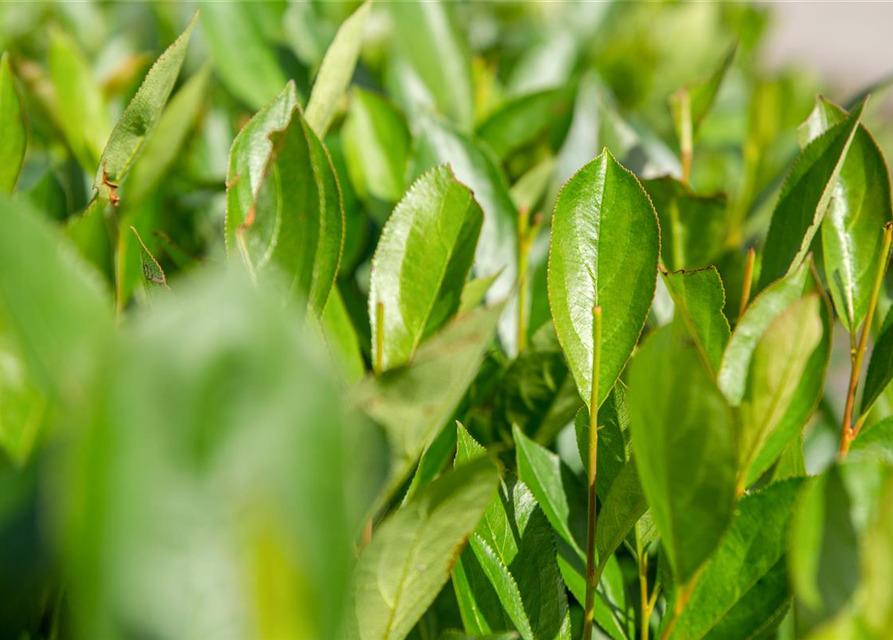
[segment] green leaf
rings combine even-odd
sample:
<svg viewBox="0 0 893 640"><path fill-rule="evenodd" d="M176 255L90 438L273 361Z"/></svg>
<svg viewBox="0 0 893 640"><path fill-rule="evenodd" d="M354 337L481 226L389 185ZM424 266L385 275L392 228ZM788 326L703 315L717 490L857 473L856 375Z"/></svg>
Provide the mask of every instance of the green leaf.
<svg viewBox="0 0 893 640"><path fill-rule="evenodd" d="M37 388L47 395L75 396L83 389L84 379L93 366L103 343L113 332L112 308L110 298L98 275L76 252L73 247L26 202L2 196L0 200L0 217L5 231L0 235L0 324L18 347Z"/></svg>
<svg viewBox="0 0 893 640"><path fill-rule="evenodd" d="M771 415L756 409L741 433L749 440L755 434L764 434L751 441L756 451L742 443L741 450L745 486L751 484L772 464L787 444L799 434L820 401L831 350L831 311L826 299L817 302L821 326L820 339L813 346L804 365L799 359L814 336L802 344L781 336L782 326L793 319L779 320L783 313L799 300L821 290L811 262L805 262L792 274L773 284L752 301L736 327L725 350L718 377L719 386L732 406L739 407L745 402L754 402L754 393L768 403L762 407L767 410L773 401L777 403ZM782 391L757 380L753 375L760 376L768 372L767 365L794 385L793 393L789 387L773 400L773 391ZM792 363L774 359L772 342L787 339L784 349L792 356L797 353L798 362ZM756 365L753 361L758 345L776 320L781 323L761 349L762 362ZM801 307L800 313L812 313ZM796 364L788 370L786 364ZM762 384L763 392L756 392Z"/></svg>
<svg viewBox="0 0 893 640"><path fill-rule="evenodd" d="M876 505L876 518L864 536L862 542L863 558L861 587L864 593L860 606L865 624L874 634L874 638L879 640L887 634L893 624L893 595L890 588L890 573L893 569L893 557L890 552L893 548L893 474L886 481Z"/></svg>
<svg viewBox="0 0 893 640"><path fill-rule="evenodd" d="M313 131L320 137L324 137L334 115L337 104L350 82L358 59L362 42L362 35L365 22L370 10L371 2L364 2L340 27L321 64L305 112L305 118Z"/></svg>
<svg viewBox="0 0 893 640"><path fill-rule="evenodd" d="M844 325L854 333L865 318L877 271L886 256L882 255L884 225L893 219L893 206L889 171L883 153L865 126L859 125L834 186L834 197L830 200L822 228L822 243L826 278L836 310ZM801 129L808 143L847 117L846 111L820 97L811 115Z"/></svg>
<svg viewBox="0 0 893 640"><path fill-rule="evenodd" d="M315 316L321 315L335 281L341 256L344 230L344 219L340 190L334 168L328 152L304 119L299 107L294 108L289 122L283 130L275 130L270 135L273 149L252 206L245 212L237 205L227 216L227 225L236 226L235 236L240 255L251 273L257 276L271 272L274 278L283 278L279 284L285 299L298 298L306 303ZM244 219L237 225L237 217L244 212Z"/></svg>
<svg viewBox="0 0 893 640"><path fill-rule="evenodd" d="M699 195L677 180L667 176L641 182L651 199L659 218L662 236L661 251L662 264L669 272L684 269L700 269L715 263L723 248L727 231L727 198L723 194Z"/></svg>
<svg viewBox="0 0 893 640"><path fill-rule="evenodd" d="M161 266L146 246L136 229L131 226L130 229L137 241L139 246L139 259L141 270L143 275L142 282L144 291L149 300L153 296L160 290L170 290L165 274Z"/></svg>
<svg viewBox="0 0 893 640"><path fill-rule="evenodd" d="M355 87L351 90L349 106L342 130L346 163L353 183L362 197L368 195L387 202L396 202L404 192L408 158L411 141L410 133L402 114L386 99L374 93Z"/></svg>
<svg viewBox="0 0 893 640"><path fill-rule="evenodd" d="M798 269L806 256L814 236L821 224L833 195L835 185L859 125L864 105L864 101L842 122L836 125L814 140L803 150L788 174L777 201L763 251L758 291L765 289L770 283Z"/></svg>
<svg viewBox="0 0 893 640"><path fill-rule="evenodd" d="M596 547L599 566L606 564L613 553L620 545L635 525L648 509L647 502L641 486L635 461L631 459L625 463L612 483L608 492L601 500L601 507L598 513L596 536Z"/></svg>
<svg viewBox="0 0 893 640"><path fill-rule="evenodd" d="M4 52L0 58L0 193L11 193L16 185L23 165L27 142L27 126L24 112L9 61L8 54Z"/></svg>
<svg viewBox="0 0 893 640"><path fill-rule="evenodd" d="M737 48L737 42L727 53L720 64L707 79L682 87L670 97L670 102L673 119L678 139L682 140L688 138L692 140L696 139L701 124L713 106L724 78L734 59ZM689 133L684 130L690 128Z"/></svg>
<svg viewBox="0 0 893 640"><path fill-rule="evenodd" d="M674 305L674 315L683 325L695 344L708 370L714 377L719 370L723 353L730 336L729 324L723 313L725 302L725 292L718 272L714 266L696 271L682 271L664 274L664 281L673 299Z"/></svg>
<svg viewBox="0 0 893 640"><path fill-rule="evenodd" d="M403 478L425 448L451 416L474 378L481 363L485 350L493 338L501 306L487 309L481 308L456 318L441 331L423 344L410 365L388 371L378 376L369 375L357 386L355 403L385 428L393 455L392 478L397 483Z"/></svg>
<svg viewBox="0 0 893 640"><path fill-rule="evenodd" d="M392 3L388 6L395 20L396 34L400 49L434 98L440 110L463 130L470 130L473 118L473 100L470 56L451 20L448 9L449 3L414 0L410 2Z"/></svg>
<svg viewBox="0 0 893 640"><path fill-rule="evenodd" d="M598 495L606 496L623 468L631 458L631 448L629 426L628 388L621 382L612 389L611 393L599 409L598 417L597 490ZM584 406L577 412L574 423L578 448L584 469L588 470L589 430L589 410Z"/></svg>
<svg viewBox="0 0 893 640"><path fill-rule="evenodd" d="M64 227L64 233L85 259L91 263L111 282L114 275L111 239L107 211L111 205L107 200L100 198L94 198L83 211L68 218Z"/></svg>
<svg viewBox="0 0 893 640"><path fill-rule="evenodd" d="M273 149L269 136L275 131L285 129L291 120L293 112L298 103L298 97L294 82L289 82L277 97L264 107L243 127L234 140L230 151L227 173L226 245L228 253L232 254L237 251L236 233L239 228L249 216L263 182ZM238 6L238 3L215 3L214 6Z"/></svg>
<svg viewBox="0 0 893 640"><path fill-rule="evenodd" d="M400 640L406 637L445 583L462 547L475 528L494 494L499 475L490 461L483 459L463 465L445 474L423 489L385 521L376 531L371 544L361 554L355 574L355 619L361 640Z"/></svg>
<svg viewBox="0 0 893 640"><path fill-rule="evenodd" d="M459 308L457 313L461 315L477 307L485 298L490 287L499 275L499 273L479 278L475 278L468 281L463 288L460 300Z"/></svg>
<svg viewBox="0 0 893 640"><path fill-rule="evenodd" d="M630 429L640 480L677 581L682 585L687 585L716 548L732 518L735 500L735 423L734 414L693 346L686 343L678 328L671 325L662 328L647 338L633 360L629 376Z"/></svg>
<svg viewBox="0 0 893 640"><path fill-rule="evenodd" d="M576 478L563 466L558 456L527 438L516 425L513 429L513 435L517 452L518 475L530 490L543 510L551 525L562 538L581 558L585 557L579 542L586 534L581 535L579 524L572 516L571 503L584 492L576 485Z"/></svg>
<svg viewBox="0 0 893 640"><path fill-rule="evenodd" d="M503 378L496 396L495 415L507 426L518 425L522 431L541 444L548 444L568 424L582 404L580 397L566 364L552 323L548 322L535 332L528 346L510 365Z"/></svg>
<svg viewBox="0 0 893 640"><path fill-rule="evenodd" d="M857 461L864 459L872 459L882 460L893 466L893 417L889 417L877 423L864 428L851 445L847 460Z"/></svg>
<svg viewBox="0 0 893 640"><path fill-rule="evenodd" d="M690 640L752 637L765 629L768 622L779 618L779 614L787 608L791 593L786 577L785 544L801 480L797 479L776 483L754 494L745 496L739 504L738 513L716 552L707 563L687 605L678 619L669 638L673 640Z"/></svg>
<svg viewBox="0 0 893 640"><path fill-rule="evenodd" d="M473 260L483 214L471 191L456 180L448 166L440 166L422 175L412 186L395 208L383 230L373 257L369 299L369 315L373 337L383 333L382 350L379 354L378 339L373 341L373 362L380 362L383 370L401 366L410 360L423 339L435 332L455 314L459 307L462 290ZM379 326L378 305L383 305L383 326Z"/></svg>
<svg viewBox="0 0 893 640"><path fill-rule="evenodd" d="M49 71L55 98L55 113L66 141L74 157L84 170L93 172L110 130L104 96L84 53L72 37L53 27L50 31L48 58Z"/></svg>
<svg viewBox="0 0 893 640"><path fill-rule="evenodd" d="M893 379L893 307L891 307L886 316L872 348L865 379L861 402L861 414L866 414L872 407Z"/></svg>
<svg viewBox="0 0 893 640"><path fill-rule="evenodd" d="M214 61L216 74L231 94L252 109L261 109L277 96L289 78L279 65L275 51L268 43L261 23L265 12L278 12L277 3L267 3L259 5L236 2L202 2L202 27L211 56Z"/></svg>
<svg viewBox="0 0 893 640"><path fill-rule="evenodd" d="M470 635L459 631L447 630L440 635L439 640L516 640L520 636L515 632L510 632L495 634L488 634L484 635L478 634Z"/></svg>
<svg viewBox="0 0 893 640"><path fill-rule="evenodd" d="M336 285L332 290L324 310L321 321L324 338L337 368L343 379L349 383L355 383L361 380L365 372L365 364L363 360L358 336Z"/></svg>
<svg viewBox="0 0 893 640"><path fill-rule="evenodd" d="M114 203L116 199L115 191L141 153L146 142L152 134L175 84L185 57L191 34L198 17L197 12L184 31L162 54L151 67L139 89L127 106L112 131L102 153L92 186L102 195Z"/></svg>
<svg viewBox="0 0 893 640"><path fill-rule="evenodd" d="M506 102L477 127L477 135L488 144L500 158L505 158L512 152L536 141L556 128L562 130L561 123L567 121L573 102L573 91L565 87L518 96Z"/></svg>
<svg viewBox="0 0 893 640"><path fill-rule="evenodd" d="M602 338L598 398L599 405L604 401L627 362L644 325L655 291L660 241L657 217L648 197L635 177L625 169L605 150L600 156L581 169L564 186L557 200L553 216L548 278L549 295L556 331L581 395L588 405L591 396L592 376L593 306L602 307Z"/></svg>
<svg viewBox="0 0 893 640"><path fill-rule="evenodd" d="M162 112L153 135L147 139L141 155L134 165L131 176L126 185L124 201L127 205L140 202L153 193L174 163L182 149L187 137L195 125L205 101L210 73L210 68L205 66L191 77L176 93Z"/></svg>
<svg viewBox="0 0 893 640"><path fill-rule="evenodd" d="M412 174L417 176L427 169L439 164L448 163L459 181L470 188L483 211L484 218L475 258L475 274L480 277L500 273L499 277L488 292L486 298L489 303L505 300L511 295L516 280L517 230L517 218L506 179L497 163L489 152L477 142L463 134L443 119L431 116L422 119L416 142L415 157ZM503 322L500 326L500 338L509 353L514 353L517 330L514 325ZM412 3L400 3L401 8ZM511 302L507 311L512 311ZM426 2L423 6L434 6Z"/></svg>

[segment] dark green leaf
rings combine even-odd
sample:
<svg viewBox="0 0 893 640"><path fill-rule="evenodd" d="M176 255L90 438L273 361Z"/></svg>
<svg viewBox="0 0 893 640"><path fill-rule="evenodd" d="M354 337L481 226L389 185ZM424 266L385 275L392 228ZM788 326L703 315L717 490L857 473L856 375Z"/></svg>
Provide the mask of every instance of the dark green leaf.
<svg viewBox="0 0 893 640"><path fill-rule="evenodd" d="M732 518L735 499L735 425L734 414L693 346L686 343L678 328L671 325L662 328L647 339L634 358L629 375L630 426L634 451L642 486L678 583L686 586L716 548Z"/></svg>
<svg viewBox="0 0 893 640"><path fill-rule="evenodd" d="M604 401L627 362L644 325L655 291L660 240L657 217L648 197L635 177L618 163L607 151L580 170L563 188L556 203L553 219L548 279L549 294L556 331L581 395L588 405L591 396L592 376L593 307L600 306L603 313L600 377L598 404Z"/></svg>
<svg viewBox="0 0 893 640"><path fill-rule="evenodd" d="M24 160L27 142L27 130L25 116L10 65L7 52L0 57L0 193L11 193L17 184Z"/></svg>
<svg viewBox="0 0 893 640"><path fill-rule="evenodd" d="M355 619L352 623L359 626L359 637L365 640L401 640L406 637L445 583L467 539L473 531L494 494L498 479L496 468L487 460L478 460L464 465L444 475L423 489L382 524L376 531L371 544L362 553L356 570Z"/></svg>
<svg viewBox="0 0 893 640"><path fill-rule="evenodd" d="M866 414L878 399L893 379L893 307L891 307L886 316L873 346L866 374L861 403L861 414Z"/></svg>
<svg viewBox="0 0 893 640"><path fill-rule="evenodd" d="M382 353L378 352L378 340L373 340L373 362L380 362L383 370L400 366L409 361L424 338L433 334L455 314L458 309L463 288L474 258L474 253L482 222L482 213L470 190L456 180L448 166L439 166L422 175L413 185L394 210L383 230L373 259L369 299L369 313L372 335L383 334ZM379 326L378 305L383 305L383 326Z"/></svg>
<svg viewBox="0 0 893 640"><path fill-rule="evenodd" d="M774 210L762 257L762 263L758 291L766 288L770 283L798 269L804 260L814 237L825 215L832 197L835 185L860 122L864 101L842 122L832 127L809 144L802 152L786 178Z"/></svg>

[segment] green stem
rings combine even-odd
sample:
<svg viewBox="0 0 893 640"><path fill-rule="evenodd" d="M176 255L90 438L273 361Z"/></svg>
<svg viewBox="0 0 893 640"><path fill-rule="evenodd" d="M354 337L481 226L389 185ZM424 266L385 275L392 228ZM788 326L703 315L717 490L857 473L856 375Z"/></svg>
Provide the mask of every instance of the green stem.
<svg viewBox="0 0 893 640"><path fill-rule="evenodd" d="M384 331L384 303L380 300L376 305L376 331L375 338L376 342L375 367L375 373L380 374L383 370Z"/></svg>
<svg viewBox="0 0 893 640"><path fill-rule="evenodd" d="M851 374L849 384L843 420L839 458L842 459L846 457L851 443L856 436L864 421L861 418L854 429L852 425L852 421L855 398L861 369L867 347L868 339L881 287L887 267L891 245L893 241L893 223L888 222L885 226L882 247L882 257L877 272L864 324L858 346L852 360Z"/></svg>
<svg viewBox="0 0 893 640"><path fill-rule="evenodd" d="M647 572L648 568L648 556L644 549L639 549L639 577L641 618L640 625L641 640L649 640L649 623L651 611L649 604Z"/></svg>
<svg viewBox="0 0 893 640"><path fill-rule="evenodd" d="M528 242L529 228L529 218L526 206L522 206L518 211L517 222L517 263L518 267L517 280L518 289L517 310L517 349L519 353L525 348L527 332L527 315L526 311L527 301L527 276L529 251L530 247Z"/></svg>
<svg viewBox="0 0 893 640"><path fill-rule="evenodd" d="M600 306L594 306L593 311L593 357L591 389L589 408L590 414L589 429L588 492L587 527L587 561L583 640L591 640L594 612L594 598L597 585L595 548L596 542L596 497L598 428L597 424L598 414L599 379L601 352L602 310Z"/></svg>
<svg viewBox="0 0 893 640"><path fill-rule="evenodd" d="M691 113L691 102L688 90L683 89L680 98L681 121L680 130L680 159L682 167L682 183L688 185L690 181L693 152L693 137Z"/></svg>
<svg viewBox="0 0 893 640"><path fill-rule="evenodd" d="M755 258L755 248L749 247L747 254L744 275L744 279L738 317L739 319L743 316L749 302L752 284Z"/></svg>

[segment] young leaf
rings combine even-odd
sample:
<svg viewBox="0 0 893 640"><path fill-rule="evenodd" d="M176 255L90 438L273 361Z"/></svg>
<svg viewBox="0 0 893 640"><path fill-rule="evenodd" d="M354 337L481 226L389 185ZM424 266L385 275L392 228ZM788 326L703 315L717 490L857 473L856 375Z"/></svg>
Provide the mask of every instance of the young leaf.
<svg viewBox="0 0 893 640"><path fill-rule="evenodd" d="M798 269L806 256L813 238L823 219L833 194L835 184L839 175L860 122L864 105L863 101L845 120L829 129L809 144L802 152L786 178L773 213L771 223L762 255L762 263L758 291L765 289L772 282Z"/></svg>
<svg viewBox="0 0 893 640"><path fill-rule="evenodd" d="M125 193L125 202L129 205L140 202L153 192L177 158L189 133L193 129L205 100L211 67L205 66L191 77L176 93L162 112L153 135L147 139L140 157L134 165Z"/></svg>
<svg viewBox="0 0 893 640"><path fill-rule="evenodd" d="M410 360L424 337L431 335L450 319L458 309L462 290L474 257L474 253L482 223L482 211L469 189L457 181L448 166L440 166L429 171L416 181L394 210L384 228L373 258L369 300L369 314L373 336L384 335L380 346L377 339L373 341L373 362L380 363L383 370L401 366ZM383 306L383 326L379 326L379 305Z"/></svg>
<svg viewBox="0 0 893 640"><path fill-rule="evenodd" d="M668 176L641 182L651 199L659 218L661 233L661 256L663 267L670 271L701 269L714 264L724 245L727 228L726 216L728 207L727 198L724 194L708 195L695 194L686 185Z"/></svg>
<svg viewBox="0 0 893 640"><path fill-rule="evenodd" d="M349 84L359 56L365 22L371 6L371 2L364 2L340 27L321 64L305 112L305 118L313 131L320 137L324 137L334 115L337 103Z"/></svg>
<svg viewBox="0 0 893 640"><path fill-rule="evenodd" d="M861 124L855 134L834 186L834 197L830 200L822 228L822 243L826 278L835 307L842 322L851 332L855 332L865 319L874 282L881 260L887 259L882 254L883 226L893 219L890 176L882 151L866 128ZM811 115L801 129L806 144L846 119L847 112L820 97Z"/></svg>
<svg viewBox="0 0 893 640"><path fill-rule="evenodd" d="M439 109L463 130L470 130L473 118L473 100L470 57L465 45L460 39L449 14L449 3L414 0L410 2L392 3L388 5L395 19L397 41L404 56L411 64L434 98Z"/></svg>
<svg viewBox="0 0 893 640"><path fill-rule="evenodd" d="M275 131L285 129L292 118L293 112L299 101L294 83L289 82L277 97L259 111L240 131L233 142L229 157L227 177L226 245L228 254L238 252L236 236L237 230L249 217L258 195L273 149L269 136Z"/></svg>
<svg viewBox="0 0 893 640"><path fill-rule="evenodd" d="M344 220L340 190L330 156L301 113L300 108L296 107L286 128L269 134L273 149L254 202L235 232L239 252L250 272L258 276L271 269L275 277L284 276L283 297L304 299L315 316L321 315L335 281L342 250ZM237 208L232 215L232 225L241 210ZM228 214L227 225L231 224Z"/></svg>
<svg viewBox="0 0 893 640"><path fill-rule="evenodd" d="M873 347L866 374L861 403L861 414L866 414L885 390L893 378L893 307L888 311Z"/></svg>
<svg viewBox="0 0 893 640"><path fill-rule="evenodd" d="M744 401L749 389L754 392L750 376L766 364L752 365L757 344L780 315L794 303L813 292L820 292L820 285L810 262L805 262L792 274L773 284L751 302L732 335L724 354L718 377L719 386L731 405L737 407ZM770 466L788 443L799 434L820 400L831 350L831 312L827 301L823 299L818 304L822 327L818 343L813 347L806 364L797 366L799 379L791 396L779 399L786 400L785 407L777 406L776 411L783 408L783 416L765 433L769 436L760 444L757 452L749 451L750 463L742 472L747 474L745 485L751 484ZM753 430L760 432L770 424L760 422L769 416L754 414ZM796 343L791 339L786 346L789 350ZM769 357L771 348L763 354ZM787 371L792 376L797 372Z"/></svg>
<svg viewBox="0 0 893 640"><path fill-rule="evenodd" d="M711 109L713 105L726 74L734 59L737 48L737 42L727 53L720 64L707 79L682 87L669 98L677 137L681 141L687 138L692 141L696 140L700 125Z"/></svg>
<svg viewBox="0 0 893 640"><path fill-rule="evenodd" d="M662 328L648 338L633 359L629 376L630 426L635 457L642 486L678 584L687 586L716 547L732 518L735 499L735 427L734 414L709 374L696 349L685 341L678 328L671 325Z"/></svg>
<svg viewBox="0 0 893 640"><path fill-rule="evenodd" d="M275 51L267 42L260 23L266 11L274 12L278 10L274 3L250 4L239 2L202 2L202 30L215 65L216 74L231 94L252 109L261 109L273 99L289 79L279 64Z"/></svg>
<svg viewBox="0 0 893 640"><path fill-rule="evenodd" d="M55 113L59 120L59 125L76 160L87 171L93 171L109 132L109 126L104 96L84 53L72 37L57 29L51 29L48 57L49 67L55 98Z"/></svg>
<svg viewBox="0 0 893 640"><path fill-rule="evenodd" d="M636 178L624 168L605 150L599 157L581 169L563 188L556 203L553 218L548 277L549 296L556 331L581 395L588 404L591 395L592 373L592 308L600 305L603 314L599 398L599 405L604 401L624 367L643 328L655 291L660 241L657 217L649 199Z"/></svg>
<svg viewBox="0 0 893 640"><path fill-rule="evenodd" d="M696 271L682 271L671 273L665 273L663 277L674 303L674 317L682 323L694 342L703 360L714 377L719 370L723 353L730 336L729 324L723 313L725 301L725 292L718 272L714 266Z"/></svg>
<svg viewBox="0 0 893 640"><path fill-rule="evenodd" d="M17 183L24 160L27 142L27 130L25 116L10 65L8 54L4 52L0 58L0 193L12 193Z"/></svg>
<svg viewBox="0 0 893 640"><path fill-rule="evenodd" d="M403 478L428 444L450 417L475 376L486 349L492 340L502 306L487 309L480 308L456 318L440 332L422 345L410 365L389 371L379 376L368 376L357 386L355 403L384 427L392 450L392 478L396 482Z"/></svg>
<svg viewBox="0 0 893 640"><path fill-rule="evenodd" d="M445 474L423 489L382 524L376 531L371 544L361 554L355 574L356 590L354 608L358 637L364 640L401 640L407 636L449 577L449 573L467 539L472 533L494 494L499 475L490 460L482 459L471 462Z"/></svg>
<svg viewBox="0 0 893 640"><path fill-rule="evenodd" d="M111 133L103 151L94 179L93 186L104 197L115 203L117 199L116 188L125 177L141 153L146 141L152 134L179 74L194 25L199 16L197 12L184 31L153 64L139 89L125 109Z"/></svg>
<svg viewBox="0 0 893 640"><path fill-rule="evenodd" d="M342 132L346 163L353 183L362 197L368 195L386 202L396 202L404 192L408 155L411 143L410 133L402 115L390 102L374 93L356 87L351 90L348 112L343 125Z"/></svg>
<svg viewBox="0 0 893 640"><path fill-rule="evenodd" d="M751 637L756 633L765 631L772 621L780 622L780 613L787 608L790 597L785 561L785 543L801 480L795 479L773 484L763 490L743 498L739 506L739 512L716 552L708 561L685 609L678 619L669 638L673 640L699 640L703 638Z"/></svg>

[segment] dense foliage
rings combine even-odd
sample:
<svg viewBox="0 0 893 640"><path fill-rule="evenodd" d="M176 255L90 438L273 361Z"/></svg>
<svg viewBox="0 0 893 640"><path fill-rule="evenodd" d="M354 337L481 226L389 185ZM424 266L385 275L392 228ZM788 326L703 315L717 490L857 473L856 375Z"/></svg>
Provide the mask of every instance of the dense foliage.
<svg viewBox="0 0 893 640"><path fill-rule="evenodd" d="M21 639L189 638L490 640L791 638L885 640L893 625L893 308L885 276L893 231L890 177L883 151L888 132L864 94L827 101L804 73L763 69L759 46L769 15L740 3L280 2L188 3L4 3L0 8L0 295L0 636Z"/></svg>

